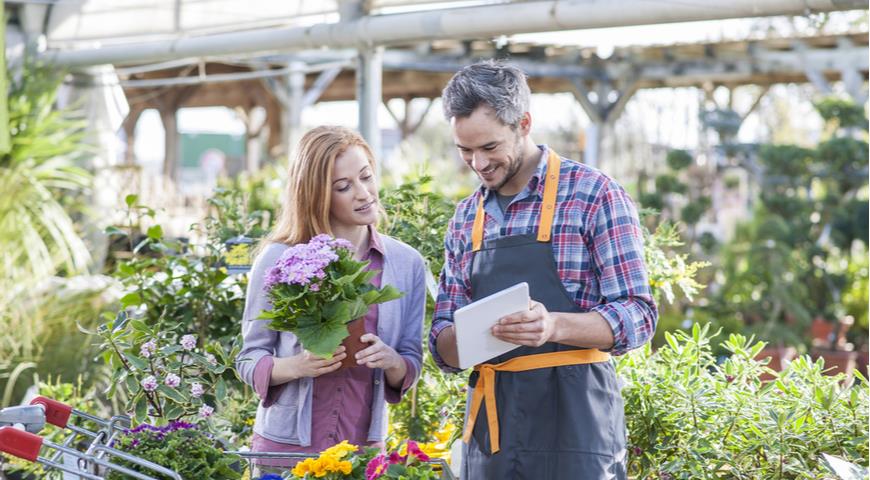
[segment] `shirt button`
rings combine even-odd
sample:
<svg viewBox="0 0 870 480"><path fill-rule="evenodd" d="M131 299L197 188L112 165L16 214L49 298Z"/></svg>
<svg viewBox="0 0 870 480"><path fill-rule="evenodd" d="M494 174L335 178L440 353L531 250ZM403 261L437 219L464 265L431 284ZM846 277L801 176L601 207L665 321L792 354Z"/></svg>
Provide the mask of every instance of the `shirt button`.
<svg viewBox="0 0 870 480"><path fill-rule="evenodd" d="M380 385L380 380L375 380L374 383L376 385Z"/></svg>

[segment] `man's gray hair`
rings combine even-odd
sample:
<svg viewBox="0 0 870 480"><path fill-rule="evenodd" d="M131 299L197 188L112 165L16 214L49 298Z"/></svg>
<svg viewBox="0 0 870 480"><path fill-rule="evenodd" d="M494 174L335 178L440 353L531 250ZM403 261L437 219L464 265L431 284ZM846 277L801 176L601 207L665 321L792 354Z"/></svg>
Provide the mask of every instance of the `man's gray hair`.
<svg viewBox="0 0 870 480"><path fill-rule="evenodd" d="M463 118L470 116L475 109L482 105L492 108L500 121L505 125L517 127L524 114L529 110L530 100L530 92L524 72L515 65L498 61L486 60L463 68L454 75L442 92L442 102L444 114L448 121L456 117Z"/></svg>

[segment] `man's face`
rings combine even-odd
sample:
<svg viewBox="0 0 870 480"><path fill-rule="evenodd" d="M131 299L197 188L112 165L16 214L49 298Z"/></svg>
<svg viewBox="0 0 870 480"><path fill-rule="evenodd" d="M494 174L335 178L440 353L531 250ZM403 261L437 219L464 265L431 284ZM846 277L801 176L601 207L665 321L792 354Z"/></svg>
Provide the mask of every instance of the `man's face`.
<svg viewBox="0 0 870 480"><path fill-rule="evenodd" d="M492 109L486 106L481 106L474 110L470 116L462 118L454 117L451 122L455 143L463 160L478 176L487 189L498 191L507 185L513 187L512 182L522 165L523 139L527 133L523 124L515 129L501 123Z"/></svg>

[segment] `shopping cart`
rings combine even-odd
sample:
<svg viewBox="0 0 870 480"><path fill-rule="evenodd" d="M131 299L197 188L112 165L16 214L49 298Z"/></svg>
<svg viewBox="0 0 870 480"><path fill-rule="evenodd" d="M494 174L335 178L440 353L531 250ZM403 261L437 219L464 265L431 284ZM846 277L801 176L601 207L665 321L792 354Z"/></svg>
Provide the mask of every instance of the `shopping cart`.
<svg viewBox="0 0 870 480"><path fill-rule="evenodd" d="M140 480L158 480L153 474L164 475L175 480L183 480L178 472L111 447L116 437L131 427L129 416L118 415L106 420L75 409L65 404L45 397L40 396L33 399L30 405L11 407L0 410L0 451L28 461L38 463L50 470L55 469L71 474L73 478L92 480L103 480L109 471L115 471ZM226 455L232 455L247 463L251 471L256 460L277 459L299 460L313 456L304 454L272 452L226 451ZM48 423L66 431L61 443L54 443L38 435ZM440 468L442 480L455 480L449 467L443 459L433 459L430 463ZM152 473L151 475L139 472L111 461L112 457L140 466ZM98 427L95 431L70 421L76 417L92 423ZM39 456L44 446L52 452L48 456Z"/></svg>

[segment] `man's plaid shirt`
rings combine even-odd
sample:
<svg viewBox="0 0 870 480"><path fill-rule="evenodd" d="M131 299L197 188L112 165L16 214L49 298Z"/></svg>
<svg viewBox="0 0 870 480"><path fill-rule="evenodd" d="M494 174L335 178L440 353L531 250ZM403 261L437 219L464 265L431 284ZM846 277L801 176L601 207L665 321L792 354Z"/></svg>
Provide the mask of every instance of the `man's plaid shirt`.
<svg viewBox="0 0 870 480"><path fill-rule="evenodd" d="M658 315L651 291L644 262L643 238L636 210L630 198L620 185L596 169L562 158L552 240L558 273L568 293L583 312L596 311L611 325L615 341L611 354L619 355L644 344L653 335ZM542 145L543 153L537 169L524 190L517 195L503 215L494 196L482 186L458 205L445 237L445 264L440 276L439 289L429 341L429 347L438 366L445 371L459 372L445 364L436 351L435 341L439 333L453 322L453 312L470 303L472 251L471 233L477 206L483 194L485 214L484 239L492 239L507 236L537 233L544 186L540 180L546 172L547 147Z"/></svg>

